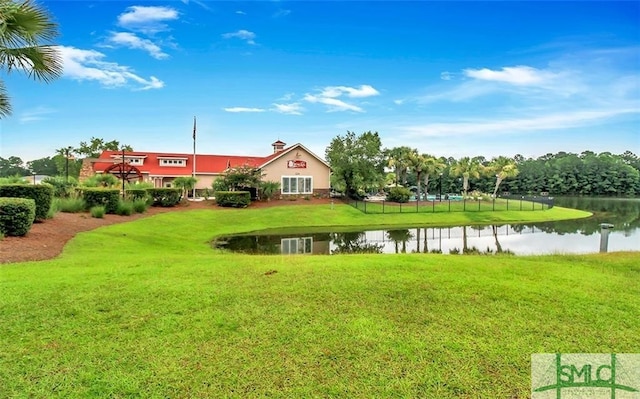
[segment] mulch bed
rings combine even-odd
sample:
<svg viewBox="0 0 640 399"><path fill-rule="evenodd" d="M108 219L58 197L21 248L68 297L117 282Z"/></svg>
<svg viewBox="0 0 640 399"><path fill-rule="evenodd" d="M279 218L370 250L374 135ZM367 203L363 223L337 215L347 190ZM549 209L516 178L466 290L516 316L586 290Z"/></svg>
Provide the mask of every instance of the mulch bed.
<svg viewBox="0 0 640 399"><path fill-rule="evenodd" d="M204 201L200 202L188 202L172 208L153 207L148 209L144 214L137 214L129 216L105 215L103 219L91 217L88 213L65 213L59 212L52 218L39 223L35 223L25 237L4 237L0 242L0 263L7 263L45 260L54 258L60 254L65 244L78 233L117 223L122 223L166 212L175 212L199 209L216 209L216 206L209 202ZM309 200L300 199L296 201L282 200L275 200L268 202L253 202L249 208L261 208L285 205L289 206L296 205L329 204L329 199L313 199Z"/></svg>

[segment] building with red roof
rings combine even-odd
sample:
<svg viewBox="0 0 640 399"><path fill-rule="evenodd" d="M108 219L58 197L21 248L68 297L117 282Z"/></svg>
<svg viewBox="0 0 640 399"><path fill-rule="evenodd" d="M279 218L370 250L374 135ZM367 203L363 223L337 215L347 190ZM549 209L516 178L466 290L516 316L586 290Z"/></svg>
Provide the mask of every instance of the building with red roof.
<svg viewBox="0 0 640 399"><path fill-rule="evenodd" d="M262 181L275 181L281 183L281 195L328 195L330 188L330 167L324 160L299 143L286 147L285 143L279 140L272 144L273 152L266 156L215 155L205 154L195 154L195 165L196 189L211 188L214 181L223 175L227 169L241 166L250 166L260 169L263 176ZM152 183L156 187L171 187L173 180L177 177L194 175L194 154L145 152L145 151L124 152L124 164L122 151L105 151L93 162L92 169L93 173L109 173L113 170L125 165L139 180Z"/></svg>

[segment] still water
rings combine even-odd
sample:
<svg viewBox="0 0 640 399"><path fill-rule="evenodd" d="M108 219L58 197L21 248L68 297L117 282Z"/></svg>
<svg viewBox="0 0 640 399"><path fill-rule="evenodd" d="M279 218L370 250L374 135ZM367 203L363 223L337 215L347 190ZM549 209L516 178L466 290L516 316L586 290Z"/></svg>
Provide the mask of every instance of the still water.
<svg viewBox="0 0 640 399"><path fill-rule="evenodd" d="M235 252L258 254L334 254L357 253L417 253L433 252L446 254L455 253L511 253L517 255L585 253L625 251L640 251L640 199L568 198L556 198L556 206L560 206L586 210L595 213L592 217L578 220L523 224L508 224L473 226L411 228L388 230L365 230L345 232L299 233L294 234L272 231L264 234L221 237L214 243L216 247ZM614 225L603 237L601 231L602 222Z"/></svg>

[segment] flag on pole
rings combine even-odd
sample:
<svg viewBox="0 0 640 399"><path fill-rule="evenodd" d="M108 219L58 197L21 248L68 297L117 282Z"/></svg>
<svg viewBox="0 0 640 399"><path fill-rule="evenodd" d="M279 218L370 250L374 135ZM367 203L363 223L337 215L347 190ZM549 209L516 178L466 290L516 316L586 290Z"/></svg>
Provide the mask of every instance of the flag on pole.
<svg viewBox="0 0 640 399"><path fill-rule="evenodd" d="M193 135L193 139L195 142L196 136L196 118L194 115Z"/></svg>

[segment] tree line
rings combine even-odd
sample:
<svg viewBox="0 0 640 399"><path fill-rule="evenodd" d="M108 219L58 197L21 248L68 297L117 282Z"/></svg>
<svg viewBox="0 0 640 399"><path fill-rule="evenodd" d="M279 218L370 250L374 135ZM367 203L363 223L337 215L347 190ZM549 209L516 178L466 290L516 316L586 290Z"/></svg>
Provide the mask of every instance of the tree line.
<svg viewBox="0 0 640 399"><path fill-rule="evenodd" d="M104 150L118 151L123 149L128 152L134 151L130 145L122 145L119 141L115 140L107 141L101 138L92 137L89 141L80 142L76 147L72 146L62 147L55 150L55 155L34 160L25 163L20 157L12 156L5 158L0 157L0 177L26 176L34 174L38 175L57 176L62 176L67 174L73 178L78 178L82 164L83 158L97 158Z"/></svg>
<svg viewBox="0 0 640 399"><path fill-rule="evenodd" d="M473 191L498 195L505 193L535 195L571 195L632 196L640 194L640 160L631 150L618 155L609 152L597 153L588 150L578 154L563 152L551 153L535 158L526 158L519 154L512 157L499 156L488 159L481 156L456 159L452 157L440 157L420 152L416 149L406 146L383 148L378 133L369 131L358 135L352 132L335 137L325 151L325 157L332 169L332 187L353 198L399 186L415 188L418 196L422 193L440 194L453 193L466 195Z"/></svg>

